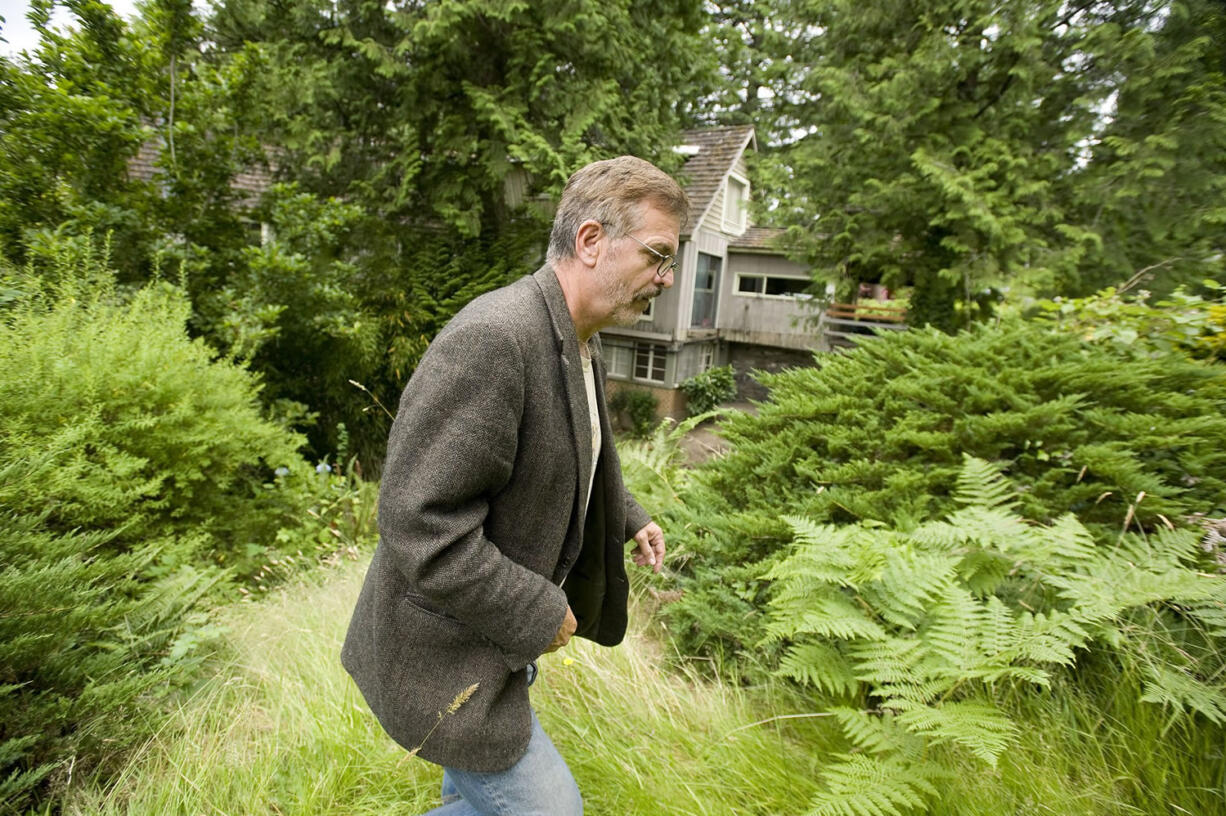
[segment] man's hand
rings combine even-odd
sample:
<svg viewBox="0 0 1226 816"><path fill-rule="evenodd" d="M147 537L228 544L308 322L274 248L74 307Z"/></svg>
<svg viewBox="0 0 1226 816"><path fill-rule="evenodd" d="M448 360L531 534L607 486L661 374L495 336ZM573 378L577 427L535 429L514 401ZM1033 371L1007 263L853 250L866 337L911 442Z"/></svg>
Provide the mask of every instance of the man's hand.
<svg viewBox="0 0 1226 816"><path fill-rule="evenodd" d="M577 628L577 620L568 604L566 610L565 617L560 627L553 640L544 652L548 653L555 651L566 645Z"/></svg>
<svg viewBox="0 0 1226 816"><path fill-rule="evenodd" d="M633 536L638 548L633 555L634 563L639 566L653 566L654 572L659 573L662 567L665 550L665 543L662 529L654 522L649 522Z"/></svg>

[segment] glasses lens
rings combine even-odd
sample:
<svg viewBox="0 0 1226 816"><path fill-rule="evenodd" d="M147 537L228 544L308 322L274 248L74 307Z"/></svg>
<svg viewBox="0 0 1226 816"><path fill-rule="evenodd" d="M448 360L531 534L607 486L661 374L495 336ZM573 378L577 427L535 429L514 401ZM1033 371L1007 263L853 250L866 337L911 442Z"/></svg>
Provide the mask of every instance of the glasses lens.
<svg viewBox="0 0 1226 816"><path fill-rule="evenodd" d="M671 256L665 256L661 261L657 269L657 276L661 278L665 277L670 272L676 273L677 264L676 260Z"/></svg>

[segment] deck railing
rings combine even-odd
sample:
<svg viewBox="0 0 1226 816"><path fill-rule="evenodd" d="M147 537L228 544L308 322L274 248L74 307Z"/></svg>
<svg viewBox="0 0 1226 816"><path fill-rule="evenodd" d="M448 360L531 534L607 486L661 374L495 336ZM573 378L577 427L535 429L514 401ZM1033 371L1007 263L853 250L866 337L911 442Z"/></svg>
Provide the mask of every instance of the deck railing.
<svg viewBox="0 0 1226 816"><path fill-rule="evenodd" d="M832 303L827 307L823 320L823 332L831 349L851 346L859 339L874 335L881 330L906 330L906 307L875 301L863 301L856 303Z"/></svg>

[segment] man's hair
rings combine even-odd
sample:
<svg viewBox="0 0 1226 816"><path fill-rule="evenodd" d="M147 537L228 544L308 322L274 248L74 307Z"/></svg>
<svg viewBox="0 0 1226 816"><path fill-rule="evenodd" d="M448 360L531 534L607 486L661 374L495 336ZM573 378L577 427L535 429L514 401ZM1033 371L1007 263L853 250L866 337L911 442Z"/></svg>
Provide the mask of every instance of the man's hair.
<svg viewBox="0 0 1226 816"><path fill-rule="evenodd" d="M617 158L591 163L574 173L565 185L554 219L547 255L550 262L574 256L574 245L579 226L588 219L595 219L615 238L639 228L635 211L638 204L645 201L676 217L684 228L690 201L677 182L649 162L632 156L622 156Z"/></svg>

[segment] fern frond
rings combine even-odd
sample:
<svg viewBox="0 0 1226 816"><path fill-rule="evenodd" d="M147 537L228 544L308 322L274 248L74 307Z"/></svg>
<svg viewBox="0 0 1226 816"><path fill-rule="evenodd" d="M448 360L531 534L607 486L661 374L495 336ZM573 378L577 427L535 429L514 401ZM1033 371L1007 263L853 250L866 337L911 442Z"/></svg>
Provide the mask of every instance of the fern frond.
<svg viewBox="0 0 1226 816"><path fill-rule="evenodd" d="M837 696L853 694L860 687L853 666L838 649L823 643L805 643L791 646L781 660L779 670L780 674Z"/></svg>
<svg viewBox="0 0 1226 816"><path fill-rule="evenodd" d="M828 710L835 716L848 740L861 750L879 754L893 752L907 759L916 760L924 750L924 740L909 732L898 723L892 713L887 711L882 714L844 707L838 707Z"/></svg>
<svg viewBox="0 0 1226 816"><path fill-rule="evenodd" d="M1000 755L1008 746L1018 727L997 708L985 699L946 702L938 706L916 705L908 702L892 701L888 704L897 712L897 721L912 732L929 738L938 743L950 742L963 746L994 768Z"/></svg>
<svg viewBox="0 0 1226 816"><path fill-rule="evenodd" d="M1196 573L1186 569L1172 569L1159 572L1151 571L1117 554L1097 561L1091 570L1081 573L1070 573L1046 577L1047 583L1058 589L1060 595L1073 603L1076 614L1087 622L1112 619L1125 609L1160 601L1200 601L1212 598L1219 589L1220 578Z"/></svg>
<svg viewBox="0 0 1226 816"><path fill-rule="evenodd" d="M919 633L930 649L932 654L951 669L970 668L981 660L976 636L981 629L985 607L962 586L952 585L946 588L937 602L931 607L928 618Z"/></svg>
<svg viewBox="0 0 1226 816"><path fill-rule="evenodd" d="M876 583L862 588L861 593L869 604L888 622L909 629L915 629L918 622L922 620L931 601L945 592L955 580L958 560L955 556L933 553L916 552L896 546L886 553L884 566Z"/></svg>
<svg viewBox="0 0 1226 816"><path fill-rule="evenodd" d="M842 592L834 591L809 600L807 605L798 605L788 608L775 599L771 604L784 613L775 617L767 628L769 639L806 634L849 640L865 639L874 640L886 637L886 632L879 624L869 618L865 610Z"/></svg>
<svg viewBox="0 0 1226 816"><path fill-rule="evenodd" d="M1017 557L1042 545L1042 533L1020 517L1006 509L975 506L967 506L956 511L948 517L949 523L963 528L968 540L983 548L994 550Z"/></svg>
<svg viewBox="0 0 1226 816"><path fill-rule="evenodd" d="M1186 615L1196 621L1210 637L1226 639L1226 579L1221 583L1221 588L1210 597L1200 601L1183 604L1183 610Z"/></svg>
<svg viewBox="0 0 1226 816"><path fill-rule="evenodd" d="M855 676L858 680L878 686L895 685L918 685L928 677L920 668L928 656L924 643L918 639L892 636L884 639L857 643L849 649L849 655L854 661Z"/></svg>
<svg viewBox="0 0 1226 816"><path fill-rule="evenodd" d="M839 756L836 763L827 767L823 773L827 789L814 798L809 816L904 816L908 811L925 809L926 801L939 795L932 781L948 774L931 763L906 761L896 756L879 757L857 754Z"/></svg>
<svg viewBox="0 0 1226 816"><path fill-rule="evenodd" d="M967 532L961 526L945 521L932 521L918 526L909 533L911 540L921 548L928 551L945 552L955 550L964 544L968 538Z"/></svg>
<svg viewBox="0 0 1226 816"><path fill-rule="evenodd" d="M960 504L982 508L1008 510L1017 506L1016 492L998 465L964 453L963 458L963 465L959 473L954 498Z"/></svg>
<svg viewBox="0 0 1226 816"><path fill-rule="evenodd" d="M1091 633L1082 625L1083 621L1078 617L1064 612L1036 613L1025 611L1018 616L1013 645L1001 654L1002 658L1019 659L1070 666L1075 662L1074 650L1081 647L1091 639Z"/></svg>
<svg viewBox="0 0 1226 816"><path fill-rule="evenodd" d="M977 550L967 553L958 566L957 571L962 581L973 594L980 597L994 593L1006 582L1013 573L1017 565L1014 558L992 550Z"/></svg>
<svg viewBox="0 0 1226 816"><path fill-rule="evenodd" d="M1220 725L1226 723L1226 693L1222 688L1209 685L1187 673L1166 665L1150 665L1146 667L1147 678L1141 700L1169 707L1181 712L1189 710L1199 713L1214 723Z"/></svg>
<svg viewBox="0 0 1226 816"><path fill-rule="evenodd" d="M1092 535L1073 514L1065 514L1057 519L1039 535L1035 537L1037 547L1019 554L1041 569L1075 569L1087 567L1099 556L1098 547Z"/></svg>

